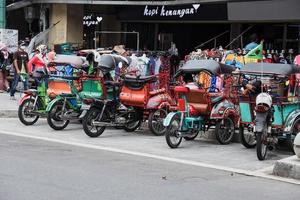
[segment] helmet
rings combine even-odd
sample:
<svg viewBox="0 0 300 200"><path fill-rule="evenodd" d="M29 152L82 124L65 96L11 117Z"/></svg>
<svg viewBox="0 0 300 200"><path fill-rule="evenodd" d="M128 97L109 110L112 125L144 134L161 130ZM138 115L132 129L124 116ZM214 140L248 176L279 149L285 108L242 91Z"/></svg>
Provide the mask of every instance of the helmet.
<svg viewBox="0 0 300 200"><path fill-rule="evenodd" d="M37 50L41 53L43 54L47 52L47 46L42 44L43 45L39 45L36 49Z"/></svg>
<svg viewBox="0 0 300 200"><path fill-rule="evenodd" d="M256 105L265 105L269 107L270 109L272 105L272 97L267 93L260 93L256 98Z"/></svg>

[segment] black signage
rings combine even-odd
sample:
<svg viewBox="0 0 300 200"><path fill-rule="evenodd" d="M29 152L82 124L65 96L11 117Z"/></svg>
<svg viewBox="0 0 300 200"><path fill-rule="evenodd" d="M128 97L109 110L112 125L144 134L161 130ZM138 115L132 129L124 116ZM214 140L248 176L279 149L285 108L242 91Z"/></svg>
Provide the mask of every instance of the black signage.
<svg viewBox="0 0 300 200"><path fill-rule="evenodd" d="M173 21L178 20L203 20L207 21L214 20L228 20L227 11L227 4L186 4L184 5L178 5L170 6L166 5L158 6L149 5L143 6L126 6L118 7L119 19L122 20L129 20L133 21L138 20L138 21L143 20L169 20Z"/></svg>

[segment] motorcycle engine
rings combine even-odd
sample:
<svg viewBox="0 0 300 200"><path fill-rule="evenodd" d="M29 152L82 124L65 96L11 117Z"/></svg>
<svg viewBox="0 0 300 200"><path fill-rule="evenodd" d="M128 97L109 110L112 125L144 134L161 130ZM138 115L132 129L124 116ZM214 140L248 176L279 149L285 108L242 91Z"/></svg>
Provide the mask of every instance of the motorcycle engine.
<svg viewBox="0 0 300 200"><path fill-rule="evenodd" d="M119 124L125 124L126 122L126 118L124 117L119 117L117 116L115 120L116 123Z"/></svg>

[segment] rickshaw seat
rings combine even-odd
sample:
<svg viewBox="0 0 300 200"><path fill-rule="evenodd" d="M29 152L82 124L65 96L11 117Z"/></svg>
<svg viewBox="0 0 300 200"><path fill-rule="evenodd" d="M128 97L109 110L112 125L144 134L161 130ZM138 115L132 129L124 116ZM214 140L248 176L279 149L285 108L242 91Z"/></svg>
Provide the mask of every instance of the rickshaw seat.
<svg viewBox="0 0 300 200"><path fill-rule="evenodd" d="M180 93L188 93L190 90L190 88L183 86L176 86L174 89L175 92Z"/></svg>
<svg viewBox="0 0 300 200"><path fill-rule="evenodd" d="M191 89L190 90L186 95L188 104L192 106L198 111L199 115L207 115L209 111L209 107L210 101L209 93L204 89L193 89L195 88Z"/></svg>
<svg viewBox="0 0 300 200"><path fill-rule="evenodd" d="M29 95L36 95L38 91L35 89L30 89L23 92L26 94Z"/></svg>
<svg viewBox="0 0 300 200"><path fill-rule="evenodd" d="M202 115L206 115L208 111L208 104L194 103L188 103L189 105L195 108L198 113L198 114Z"/></svg>
<svg viewBox="0 0 300 200"><path fill-rule="evenodd" d="M147 76L139 76L141 77L126 75L124 81L127 82L137 83L141 83L156 82L157 80L156 76L155 75Z"/></svg>

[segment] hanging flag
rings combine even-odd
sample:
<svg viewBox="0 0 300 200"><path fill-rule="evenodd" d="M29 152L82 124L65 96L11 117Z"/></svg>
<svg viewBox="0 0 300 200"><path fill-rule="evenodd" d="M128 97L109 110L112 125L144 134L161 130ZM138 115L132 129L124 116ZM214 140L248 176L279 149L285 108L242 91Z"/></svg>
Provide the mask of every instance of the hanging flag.
<svg viewBox="0 0 300 200"><path fill-rule="evenodd" d="M245 58L259 59L262 60L263 58L263 44L261 41L261 44L260 44L255 48L249 51L245 56Z"/></svg>

